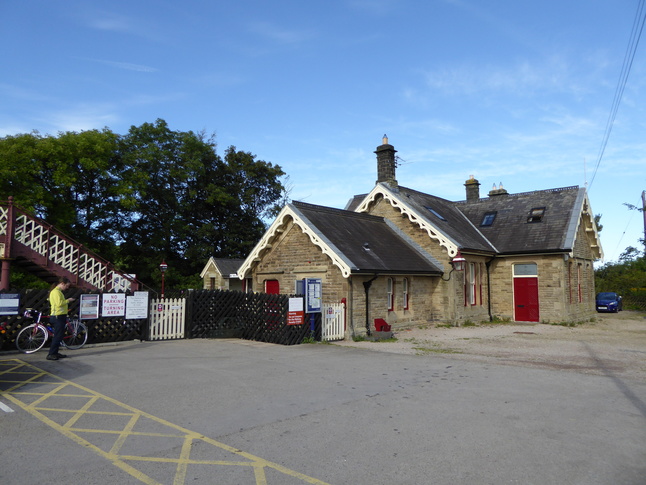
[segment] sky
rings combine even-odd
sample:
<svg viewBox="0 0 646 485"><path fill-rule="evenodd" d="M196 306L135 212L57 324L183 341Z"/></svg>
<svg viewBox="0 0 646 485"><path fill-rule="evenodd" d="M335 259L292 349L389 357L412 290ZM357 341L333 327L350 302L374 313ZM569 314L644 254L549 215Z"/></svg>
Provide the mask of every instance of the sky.
<svg viewBox="0 0 646 485"><path fill-rule="evenodd" d="M399 155L398 184L454 201L466 199L464 183L472 174L480 181L481 198L501 182L509 194L571 186L588 187L593 214L601 214L604 262L614 262L628 245L638 247L645 228L642 214L623 205L641 206L641 195L646 185L646 39L635 41L643 20L643 0L486 0L345 0L127 1L28 0L0 2L0 137L36 131L43 135L106 128L123 135L132 127L163 118L173 130L214 133L220 156L230 145L283 168L291 199L343 209L351 196L369 192L377 181L375 150L386 134Z"/></svg>

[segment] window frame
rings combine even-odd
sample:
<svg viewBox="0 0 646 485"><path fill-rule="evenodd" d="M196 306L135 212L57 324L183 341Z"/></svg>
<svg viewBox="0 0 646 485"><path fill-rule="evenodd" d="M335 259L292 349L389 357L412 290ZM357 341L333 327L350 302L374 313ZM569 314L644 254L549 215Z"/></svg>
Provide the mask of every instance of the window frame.
<svg viewBox="0 0 646 485"><path fill-rule="evenodd" d="M402 281L402 304L403 310L409 310L409 279L405 277Z"/></svg>
<svg viewBox="0 0 646 485"><path fill-rule="evenodd" d="M388 276L386 283L387 303L388 311L394 311L395 294L394 283L394 279Z"/></svg>
<svg viewBox="0 0 646 485"><path fill-rule="evenodd" d="M484 214L480 224L481 227L488 227L492 226L494 221L495 221L497 215L497 211L493 211L491 212L487 212Z"/></svg>
<svg viewBox="0 0 646 485"><path fill-rule="evenodd" d="M546 208L545 206L541 207L535 207L531 209L530 210L527 219L527 223L533 223L542 222L545 214Z"/></svg>
<svg viewBox="0 0 646 485"><path fill-rule="evenodd" d="M467 271L465 271L465 306L473 306L477 305L477 295L478 277L478 273L477 266L475 262L469 262L467 267Z"/></svg>

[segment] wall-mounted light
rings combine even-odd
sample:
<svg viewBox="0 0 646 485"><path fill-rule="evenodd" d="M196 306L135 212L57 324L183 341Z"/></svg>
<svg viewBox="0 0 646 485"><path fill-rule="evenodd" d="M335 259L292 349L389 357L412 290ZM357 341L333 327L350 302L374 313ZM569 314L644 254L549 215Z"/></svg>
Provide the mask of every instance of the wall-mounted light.
<svg viewBox="0 0 646 485"><path fill-rule="evenodd" d="M442 276L442 280L446 281L450 280L451 275L453 271L460 271L460 272L465 270L466 260L458 249L456 256L449 262L452 268L448 275L448 278L444 279Z"/></svg>
<svg viewBox="0 0 646 485"><path fill-rule="evenodd" d="M161 264L160 263L159 268L161 272L161 298L164 299L164 292L165 274L168 268L167 262L166 264L164 260L163 260Z"/></svg>
<svg viewBox="0 0 646 485"><path fill-rule="evenodd" d="M455 271L464 271L466 263L466 259L462 256L461 252L458 249L456 256L452 259L450 263Z"/></svg>

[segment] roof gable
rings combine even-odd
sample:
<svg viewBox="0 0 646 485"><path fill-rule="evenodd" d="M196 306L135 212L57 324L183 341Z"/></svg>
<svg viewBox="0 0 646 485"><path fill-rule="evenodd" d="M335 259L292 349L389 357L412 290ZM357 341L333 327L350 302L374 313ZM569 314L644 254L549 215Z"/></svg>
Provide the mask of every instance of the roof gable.
<svg viewBox="0 0 646 485"><path fill-rule="evenodd" d="M585 189L573 186L568 187L490 197L468 202L455 202L456 206L471 222L497 249L501 254L572 251L584 208L589 206ZM492 215L493 220L489 225L483 224L486 215ZM591 245L599 247L598 256L601 250L597 243ZM598 240L595 229L594 239Z"/></svg>
<svg viewBox="0 0 646 485"><path fill-rule="evenodd" d="M371 193L366 196L360 204L355 205L358 212L368 212L373 204L382 197L411 221L427 232L430 238L435 240L447 250L449 257L454 257L459 249L468 249L487 252L495 252L495 248L485 239L473 225L455 206L453 202L400 186L395 190L384 184L378 184Z"/></svg>
<svg viewBox="0 0 646 485"><path fill-rule="evenodd" d="M244 259L226 258L218 258L210 257L199 276L202 278L209 272L216 271L225 278L229 278L231 274L236 274L239 268L245 260Z"/></svg>
<svg viewBox="0 0 646 485"><path fill-rule="evenodd" d="M396 273L441 274L439 264L404 235L399 233L383 218L370 215L297 202L286 205L274 222L240 268L241 277L247 274L261 259L264 253L283 230L286 225L291 221L302 230L319 249L330 258L346 278L353 273Z"/></svg>
<svg viewBox="0 0 646 485"><path fill-rule="evenodd" d="M508 194L479 199L474 201L462 201L454 202L400 186L394 189L384 184L378 184L367 196L357 196L350 201L348 206L359 212L369 212L371 205L382 197L416 224L448 251L450 257L455 256L457 250L509 254L545 252L570 252L573 248L579 226L584 224L591 248L596 257L602 257L602 252L595 224L591 216L590 205L585 189L576 186L514 194Z"/></svg>

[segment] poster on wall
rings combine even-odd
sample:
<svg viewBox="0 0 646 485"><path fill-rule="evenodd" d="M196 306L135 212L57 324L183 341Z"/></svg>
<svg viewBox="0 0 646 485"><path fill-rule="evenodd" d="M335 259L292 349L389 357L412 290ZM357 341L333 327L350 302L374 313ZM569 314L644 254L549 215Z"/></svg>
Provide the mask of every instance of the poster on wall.
<svg viewBox="0 0 646 485"><path fill-rule="evenodd" d="M79 315L81 320L88 319L99 319L99 294L82 294L80 297L80 302Z"/></svg>
<svg viewBox="0 0 646 485"><path fill-rule="evenodd" d="M127 296L126 301L126 310L125 319L144 319L148 318L148 292L142 291L137 291L131 296Z"/></svg>
<svg viewBox="0 0 646 485"><path fill-rule="evenodd" d="M306 313L321 313L322 301L322 280L319 278L307 278L305 281Z"/></svg>
<svg viewBox="0 0 646 485"><path fill-rule="evenodd" d="M102 302L101 313L102 317L117 317L124 316L126 312L126 297L125 293L104 293L102 296Z"/></svg>

